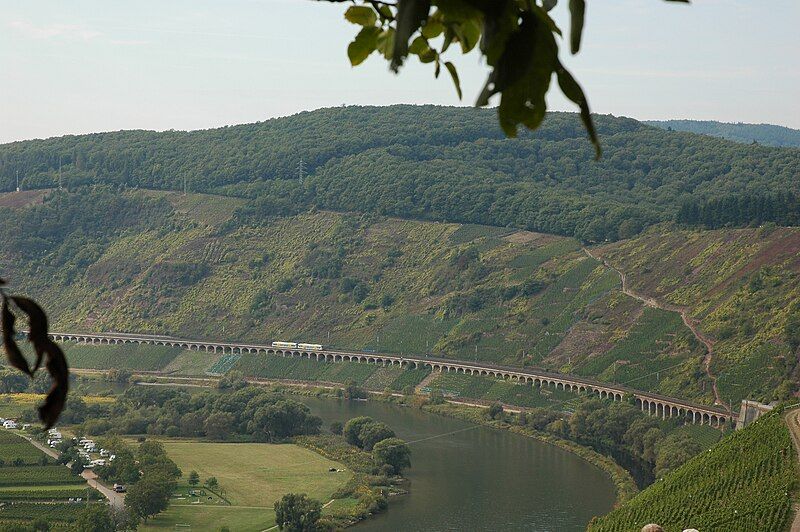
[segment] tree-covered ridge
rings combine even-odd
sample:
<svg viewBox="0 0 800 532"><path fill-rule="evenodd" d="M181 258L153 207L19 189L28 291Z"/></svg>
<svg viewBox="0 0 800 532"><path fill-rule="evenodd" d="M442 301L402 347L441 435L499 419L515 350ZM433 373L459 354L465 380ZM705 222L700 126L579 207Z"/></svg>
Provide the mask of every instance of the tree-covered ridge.
<svg viewBox="0 0 800 532"><path fill-rule="evenodd" d="M25 188L42 188L57 184L60 166L63 183L70 187L97 182L144 188L202 191L244 197L263 197L251 210L259 218L272 211L299 212L310 206L435 220L505 226L575 236L590 242L630 237L651 224L676 218L683 205L702 204L723 197L747 198L766 194L794 194L793 209L797 210L800 152L759 146L744 146L708 137L657 129L629 119L597 115L596 120L605 156L597 162L576 114L552 113L539 130L516 139L504 139L491 110L403 105L388 107L351 107L324 109L254 124L191 132L127 131L14 143L0 146L0 190L14 190L18 170ZM762 209L762 218L716 221L711 226L767 221L793 223ZM704 222L687 218L680 221L691 224Z"/></svg>
<svg viewBox="0 0 800 532"><path fill-rule="evenodd" d="M687 120L664 120L662 121L643 121L647 124L664 129L669 129L707 135L747 144L757 143L769 146L782 147L800 147L800 130L777 125L767 124L727 123L715 121Z"/></svg>

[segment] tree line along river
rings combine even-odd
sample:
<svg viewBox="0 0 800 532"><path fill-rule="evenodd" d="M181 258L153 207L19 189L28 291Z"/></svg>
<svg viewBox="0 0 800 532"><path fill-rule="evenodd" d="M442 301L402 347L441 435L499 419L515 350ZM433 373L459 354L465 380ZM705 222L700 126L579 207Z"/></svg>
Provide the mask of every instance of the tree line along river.
<svg viewBox="0 0 800 532"><path fill-rule="evenodd" d="M392 498L388 511L358 524L354 529L361 532L380 531L497 531L570 531L584 530L592 517L609 512L615 501L614 485L604 472L573 454L554 446L520 435L380 402L364 402L298 397L328 424L333 421L345 422L352 417L367 416L386 423L402 438L409 442L412 453L412 468L405 473L410 482L410 494Z"/></svg>

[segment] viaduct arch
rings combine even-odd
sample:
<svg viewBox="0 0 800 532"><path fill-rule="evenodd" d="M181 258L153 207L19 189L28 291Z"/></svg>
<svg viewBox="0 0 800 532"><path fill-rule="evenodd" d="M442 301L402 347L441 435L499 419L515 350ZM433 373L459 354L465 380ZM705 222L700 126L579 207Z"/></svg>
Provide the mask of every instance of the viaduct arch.
<svg viewBox="0 0 800 532"><path fill-rule="evenodd" d="M470 375L495 377L538 387L546 387L578 393L594 394L601 398L620 401L628 397L633 399L642 412L665 419L670 418L682 418L691 423L717 426L736 420L737 415L721 408L698 404L679 399L585 378L529 368L516 368L473 362L427 357L414 357L350 351L277 348L270 345L259 345L180 339L163 336L116 333L66 333L54 332L49 335L53 340L61 342L68 341L92 345L116 345L133 344L159 345L212 353L249 354L307 358L319 361L338 362L347 361L392 366L415 368L429 367L432 371L461 373Z"/></svg>

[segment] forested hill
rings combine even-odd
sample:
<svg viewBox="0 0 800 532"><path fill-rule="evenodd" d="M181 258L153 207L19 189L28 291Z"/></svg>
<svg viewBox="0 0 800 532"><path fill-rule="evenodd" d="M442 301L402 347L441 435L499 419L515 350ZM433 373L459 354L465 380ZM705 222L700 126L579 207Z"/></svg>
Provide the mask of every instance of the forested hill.
<svg viewBox="0 0 800 532"><path fill-rule="evenodd" d="M681 222L712 227L770 222L794 226L800 217L797 196L800 186L800 150L747 146L708 137L654 128L631 119L597 115L596 119L605 154L598 162L576 114L552 113L539 130L516 139L503 139L493 110L405 105L386 107L348 107L324 109L259 123L194 132L126 131L11 143L0 147L0 191L13 190L18 171L25 189L51 187L59 180L59 165L64 185L70 188L97 182L133 187L179 190L186 184L190 190L246 197L261 197L244 215L262 217L266 213L292 214L316 206L335 210L366 211L405 217L507 226L575 236L590 241L625 238L654 223L678 218Z"/></svg>
<svg viewBox="0 0 800 532"><path fill-rule="evenodd" d="M756 143L769 146L784 147L800 147L800 130L777 125L767 124L729 123L714 121L682 120L664 120L662 121L645 121L644 123L664 129L671 129L677 131L683 131L712 136L747 144Z"/></svg>

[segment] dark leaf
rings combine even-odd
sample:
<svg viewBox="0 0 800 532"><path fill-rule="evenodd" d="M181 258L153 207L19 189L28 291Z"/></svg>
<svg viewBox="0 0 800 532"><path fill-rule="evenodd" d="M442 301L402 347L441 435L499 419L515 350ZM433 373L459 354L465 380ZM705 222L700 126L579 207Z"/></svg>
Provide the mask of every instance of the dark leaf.
<svg viewBox="0 0 800 532"><path fill-rule="evenodd" d="M39 409L39 417L44 424L46 429L51 428L57 421L65 405L69 387L69 373L65 357L62 351L57 344L48 339L46 344L42 345L42 349L46 353L47 357L46 367L52 379L53 383L44 403Z"/></svg>
<svg viewBox="0 0 800 532"><path fill-rule="evenodd" d="M431 0L398 0L396 20L396 31L394 41L394 49L390 66L392 71L397 72L399 68L408 54L408 45L410 37L419 29L423 21L427 19L431 6Z"/></svg>
<svg viewBox="0 0 800 532"><path fill-rule="evenodd" d="M2 309L2 336L6 354L9 364L13 367L31 376L33 375L26 360L15 341L14 337L16 333L14 326L16 318L10 310L8 304L7 299L3 296Z"/></svg>
<svg viewBox="0 0 800 532"><path fill-rule="evenodd" d="M457 92L459 99L462 99L462 90L461 90L459 78L457 73L456 68L452 63L448 61L449 62L445 62L445 66L451 76Z"/></svg>
<svg viewBox="0 0 800 532"><path fill-rule="evenodd" d="M30 299L24 297L12 296L11 298L18 307L29 316L29 340L33 344L37 357L33 372L36 372L41 365L44 354L45 354L44 347L50 340L48 336L48 322L46 314L37 303Z"/></svg>
<svg viewBox="0 0 800 532"><path fill-rule="evenodd" d="M538 13L522 13L519 29L511 36L497 65L491 74L478 100L477 105L486 105L493 94L502 93L498 111L500 125L508 137L516 136L518 124L522 124L531 130L539 126L544 118L546 110L545 96L548 90L552 76L558 63L558 51L553 34Z"/></svg>
<svg viewBox="0 0 800 532"><path fill-rule="evenodd" d="M571 51L574 55L579 51L584 24L585 14L585 0L569 0L569 8L571 16L570 41L571 43Z"/></svg>
<svg viewBox="0 0 800 532"><path fill-rule="evenodd" d="M572 75L559 63L558 67L556 71L559 85L564 95L579 106L581 119L595 148L596 154L596 158L600 159L601 153L601 149L599 141L590 112L588 102L582 89Z"/></svg>
<svg viewBox="0 0 800 532"><path fill-rule="evenodd" d="M419 55L425 52L430 49L428 42L424 37L418 35L411 43L408 50L411 54Z"/></svg>
<svg viewBox="0 0 800 532"><path fill-rule="evenodd" d="M469 19L460 24L452 26L461 47L462 53L467 54L477 45L480 40L481 34L481 26L478 21Z"/></svg>
<svg viewBox="0 0 800 532"><path fill-rule="evenodd" d="M486 57L487 64L494 67L503 52L509 38L518 27L518 12L516 4L510 0L504 0L500 2L493 2L484 14L482 34L480 46L482 51Z"/></svg>

